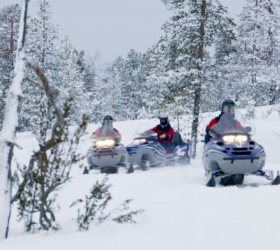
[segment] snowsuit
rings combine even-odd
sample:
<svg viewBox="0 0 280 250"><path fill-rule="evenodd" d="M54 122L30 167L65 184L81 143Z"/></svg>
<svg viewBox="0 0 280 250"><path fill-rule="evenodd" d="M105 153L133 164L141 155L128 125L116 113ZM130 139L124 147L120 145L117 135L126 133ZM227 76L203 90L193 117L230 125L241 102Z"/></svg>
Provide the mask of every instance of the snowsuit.
<svg viewBox="0 0 280 250"><path fill-rule="evenodd" d="M172 127L168 124L164 126L161 126L160 124L150 130L153 131L156 133L157 133L159 143L164 143L165 141L169 144L172 144L172 139L174 135L174 131ZM161 138L162 134L163 135L167 136L165 138Z"/></svg>
<svg viewBox="0 0 280 250"><path fill-rule="evenodd" d="M210 132L210 129L214 128L219 123L220 119L223 114L222 112L218 117L213 118L206 127L206 132L204 141L206 145L210 140L211 138ZM231 129L234 128L239 129L243 128L239 121L235 120L237 119L232 118L231 121ZM224 129L230 129L229 127L225 127Z"/></svg>
<svg viewBox="0 0 280 250"><path fill-rule="evenodd" d="M172 140L174 135L174 131L172 127L171 127L169 123L165 125L164 126L160 124L150 130L156 133L157 133L158 141L164 146L167 151L168 152L172 152L173 148L172 144Z"/></svg>

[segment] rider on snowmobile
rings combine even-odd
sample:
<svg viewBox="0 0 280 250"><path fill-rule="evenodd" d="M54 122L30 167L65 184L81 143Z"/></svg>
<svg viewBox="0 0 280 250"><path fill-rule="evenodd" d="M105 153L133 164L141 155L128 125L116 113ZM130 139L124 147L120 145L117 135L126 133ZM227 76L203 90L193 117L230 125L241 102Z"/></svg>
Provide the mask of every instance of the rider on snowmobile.
<svg viewBox="0 0 280 250"><path fill-rule="evenodd" d="M241 129L243 128L241 124L238 120L235 119L235 109L236 103L232 100L224 100L222 104L221 110L221 114L218 116L212 119L208 125L206 127L206 132L204 141L206 145L210 140L211 139L210 130L214 128L215 126L219 126L219 129L227 130L228 129Z"/></svg>
<svg viewBox="0 0 280 250"><path fill-rule="evenodd" d="M159 115L159 119L160 123L155 127L145 132L149 133L154 132L157 134L158 140L168 151L172 149L172 139L174 135L174 131L169 122L168 115L164 114Z"/></svg>
<svg viewBox="0 0 280 250"><path fill-rule="evenodd" d="M121 140L121 136L118 130L113 127L113 117L109 115L107 115L103 118L102 125L102 126L95 131L92 135L94 138L107 137L111 137L115 139L116 145L118 145L119 144Z"/></svg>

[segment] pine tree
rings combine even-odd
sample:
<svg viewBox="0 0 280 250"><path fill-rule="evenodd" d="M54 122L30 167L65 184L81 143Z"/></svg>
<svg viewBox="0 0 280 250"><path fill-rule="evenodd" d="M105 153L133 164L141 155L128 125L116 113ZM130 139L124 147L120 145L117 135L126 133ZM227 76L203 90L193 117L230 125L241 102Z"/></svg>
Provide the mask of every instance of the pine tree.
<svg viewBox="0 0 280 250"><path fill-rule="evenodd" d="M126 107L127 111L125 118L135 119L137 118L137 114L139 110L143 105L141 96L143 91L144 91L143 84L145 81L145 74L142 70L142 53L139 53L134 50L130 50L126 58L124 67L125 67L124 81L122 85L122 103L123 107Z"/></svg>
<svg viewBox="0 0 280 250"><path fill-rule="evenodd" d="M61 105L71 97L73 100L73 113L70 118L72 123L78 122L81 113L88 113L90 109L88 99L88 95L85 89L85 74L81 59L81 53L74 49L69 38L66 36L60 41L58 29L52 22L51 17L50 4L45 0L40 3L40 8L37 16L31 20L29 28L28 44L27 51L28 59L31 63L40 67L44 72L48 78L52 87L56 90L56 94L60 96L59 103ZM33 72L29 70L24 86L24 94L29 97L24 100L21 111L21 129L30 129L34 131L38 131L42 124L51 118L52 114L47 99L44 94L36 77Z"/></svg>
<svg viewBox="0 0 280 250"><path fill-rule="evenodd" d="M78 52L74 49L67 35L62 41L60 45L60 49L58 55L59 60L56 61L56 69L55 74L53 77L53 87L56 89L57 93L60 97L59 102L61 106L68 98L73 99L73 104L72 111L73 113L70 118L72 123L77 123L80 118L80 114L85 114L89 112L90 106L84 80L84 71L79 62L80 57Z"/></svg>
<svg viewBox="0 0 280 250"><path fill-rule="evenodd" d="M166 0L165 3L170 9L174 10L174 14L169 22L165 26L165 30L167 41L167 46L169 53L169 67L171 78L177 85L171 83L170 92L181 93L182 98L189 97L188 99L192 101L192 131L191 135L192 139L192 157L196 156L196 146L198 133L199 117L201 110L201 100L204 87L209 80L209 76L212 68L208 50L214 43L221 30L228 30L232 24L232 20L227 17L227 11L218 0L213 1L201 0Z"/></svg>
<svg viewBox="0 0 280 250"><path fill-rule="evenodd" d="M84 84L85 90L88 96L89 108L88 115L89 113L90 122L95 122L99 121L100 117L98 114L99 112L98 107L97 107L100 100L98 100L99 96L100 96L97 90L97 86L99 81L100 81L100 77L97 71L94 58L89 57L85 59L85 54L84 52L80 52L80 58L79 62L80 66L84 69L84 74L83 72L84 78Z"/></svg>
<svg viewBox="0 0 280 250"><path fill-rule="evenodd" d="M243 92L242 101L244 105L250 102L250 99L254 99L257 105L267 105L276 104L277 98L279 101L279 89L280 84L279 80L280 46L280 11L278 1L274 0L247 0L242 12L240 16L240 20L238 28L237 53L237 58L236 60L241 69L240 70L242 78Z"/></svg>
<svg viewBox="0 0 280 250"><path fill-rule="evenodd" d="M107 69L107 79L106 83L108 93L107 94L107 100L110 104L110 110L107 109L106 114L112 114L113 116L116 120L122 120L126 118L127 118L127 114L126 110L129 110L129 107L126 109L123 108L123 103L124 99L129 97L129 93L125 96L122 91L123 84L125 84L124 79L125 60L121 57L117 57L113 62L111 66ZM107 101L104 98L103 101Z"/></svg>
<svg viewBox="0 0 280 250"><path fill-rule="evenodd" d="M148 67L147 73L145 87L148 91L144 91L142 95L143 97L143 101L146 105L147 110L149 111L150 115L157 117L161 112L164 112L168 105L166 101L167 97L169 93L168 86L168 80L170 79L167 71L168 57L165 40L162 37L152 48L147 51L146 56L147 57L146 61L147 69Z"/></svg>
<svg viewBox="0 0 280 250"><path fill-rule="evenodd" d="M125 58L121 57L116 58L111 65L107 67L102 76L102 84L99 84L99 87L97 91L103 93L100 99L100 108L105 113L113 115L118 120L137 119L143 107L147 108L145 97L149 96L150 91L147 91L146 79L149 71L148 63L149 59L146 54L139 53L132 49Z"/></svg>
<svg viewBox="0 0 280 250"><path fill-rule="evenodd" d="M58 37L58 28L53 25L51 18L50 4L46 0L40 1L40 7L37 16L31 19L28 28L27 44L26 53L29 62L40 67L44 71L51 83L53 83L57 73L58 49L59 40ZM40 86L40 83L30 68L27 72L27 76L23 86L24 99L21 107L20 126L21 130L26 129L35 131L39 128L42 120L49 119L41 117L41 113L46 113L50 116L52 115L44 111L49 109L47 101Z"/></svg>
<svg viewBox="0 0 280 250"><path fill-rule="evenodd" d="M239 76L237 75L238 67L235 61L236 55L236 43L235 24L231 19L227 27L225 26L223 30L218 30L216 36L214 43L214 56L212 60L211 70L209 76L209 80L205 84L204 89L208 91L203 91L202 98L202 111L206 112L219 110L221 106L221 102L226 99L236 99L234 95L237 91L239 84Z"/></svg>

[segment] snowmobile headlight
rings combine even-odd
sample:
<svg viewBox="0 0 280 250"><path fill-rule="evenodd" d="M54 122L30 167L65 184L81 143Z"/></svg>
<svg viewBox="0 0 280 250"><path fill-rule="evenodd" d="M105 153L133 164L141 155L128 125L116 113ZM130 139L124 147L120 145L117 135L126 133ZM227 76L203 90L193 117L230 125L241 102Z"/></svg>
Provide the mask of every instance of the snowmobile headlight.
<svg viewBox="0 0 280 250"><path fill-rule="evenodd" d="M245 135L225 135L224 137L223 135L223 140L225 144L238 144L238 145L246 143L248 141L248 137Z"/></svg>
<svg viewBox="0 0 280 250"><path fill-rule="evenodd" d="M103 140L98 140L95 142L95 146L98 148L110 148L114 147L115 143L116 142L112 139L107 139Z"/></svg>
<svg viewBox="0 0 280 250"><path fill-rule="evenodd" d="M237 135L235 138L235 142L238 144L243 144L247 142L248 141L248 137L245 135Z"/></svg>
<svg viewBox="0 0 280 250"><path fill-rule="evenodd" d="M224 137L223 135L223 140L225 144L233 144L235 140L235 136L233 135L225 135Z"/></svg>
<svg viewBox="0 0 280 250"><path fill-rule="evenodd" d="M146 139L134 139L133 142L134 145L140 145L146 142Z"/></svg>

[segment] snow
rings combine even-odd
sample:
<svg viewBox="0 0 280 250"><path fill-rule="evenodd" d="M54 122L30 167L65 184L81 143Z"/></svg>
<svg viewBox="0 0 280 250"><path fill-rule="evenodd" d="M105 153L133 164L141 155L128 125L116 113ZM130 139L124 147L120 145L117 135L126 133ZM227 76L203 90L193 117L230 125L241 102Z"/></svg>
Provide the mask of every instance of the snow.
<svg viewBox="0 0 280 250"><path fill-rule="evenodd" d="M96 180L101 180L105 175L93 171L88 175L82 175L82 169L77 168L73 170L73 179L59 191L58 201L61 208L57 214L58 221L61 226L61 230L57 232L24 233L22 223L16 221L16 209L14 208L9 240L0 241L0 250L30 250L31 246L38 247L42 250L59 249L73 250L94 248L101 250L115 249L120 250L141 250L145 249L176 250L190 249L194 250L215 249L271 249L276 248L279 242L279 229L280 225L279 210L279 186L270 186L266 185L256 188L251 186L241 187L223 187L209 188L205 187L205 179L200 156L188 166L159 167L143 171L136 171L132 174L121 173L109 176L113 198L110 206L114 207L128 198L133 198L131 209L145 209L144 213L138 215L136 224L119 224L109 221L92 227L88 232L78 232L75 222L76 213L75 208L69 208L71 203L78 198L83 198L89 191ZM270 110L269 106L258 110L256 119L252 121L256 128L255 140L264 145L267 155L266 169L280 170L280 157L279 153L280 143L280 117L271 116L266 120L261 116ZM156 120L118 121L115 126L123 136L123 143L126 145L130 143L135 132L141 127L152 126L157 122ZM27 162L28 156L36 146L36 142L29 132L17 135L17 143L22 146L23 150L16 149L16 157L18 161ZM86 151L90 144L90 133L99 125L89 125L88 133L82 141L81 150ZM259 177L246 177L246 183L266 183ZM201 121L201 129L208 121L212 114L207 114L205 119ZM200 142L198 152L201 156L202 145Z"/></svg>

